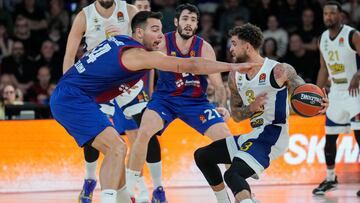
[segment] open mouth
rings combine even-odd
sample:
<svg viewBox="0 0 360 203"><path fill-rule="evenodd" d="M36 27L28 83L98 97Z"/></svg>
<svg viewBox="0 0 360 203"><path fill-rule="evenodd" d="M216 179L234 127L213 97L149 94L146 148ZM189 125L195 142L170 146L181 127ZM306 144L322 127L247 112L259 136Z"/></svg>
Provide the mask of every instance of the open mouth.
<svg viewBox="0 0 360 203"><path fill-rule="evenodd" d="M158 47L161 42L161 40L157 40L159 41L155 41L153 44L154 47Z"/></svg>

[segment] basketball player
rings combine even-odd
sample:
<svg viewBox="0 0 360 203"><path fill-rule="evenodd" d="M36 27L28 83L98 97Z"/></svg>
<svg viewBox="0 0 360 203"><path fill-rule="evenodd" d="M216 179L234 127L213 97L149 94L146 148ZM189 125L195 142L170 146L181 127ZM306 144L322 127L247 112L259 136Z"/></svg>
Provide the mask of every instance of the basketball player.
<svg viewBox="0 0 360 203"><path fill-rule="evenodd" d="M231 164L230 168L225 172L224 177L226 183L233 193L237 203L252 203L250 186L245 179L251 177L258 178L261 173L268 167L271 161L277 158L285 152L288 146L289 135L288 130L288 118L289 112L288 97L288 92L291 94L296 87L305 83L297 74L295 70L291 65L264 58L259 53L259 49L262 43L263 35L260 28L248 23L244 25L236 27L230 31L231 41L230 51L236 63L237 62L250 62L263 63L262 67L255 68L246 74L242 74L237 72L231 72L229 76L229 87L231 91L231 110L233 119L238 122L244 119L250 118L252 129L251 133L239 136L228 137L196 150L194 155L196 163L215 193L225 188L221 172L217 164ZM324 98L324 109L318 113L324 113L328 104L327 98ZM217 201L220 203L226 202L224 201Z"/></svg>
<svg viewBox="0 0 360 203"><path fill-rule="evenodd" d="M354 130L355 138L358 144L360 143L360 105L359 84L360 72L359 68L360 50L360 33L353 28L341 23L341 15L342 9L340 4L335 1L328 1L323 8L323 18L325 26L328 28L321 36L320 41L320 69L318 74L317 83L318 87L324 87L330 77L331 83L329 97L330 105L326 113L326 140L324 150L327 169L327 177L318 187L313 190L313 195L323 195L328 191L336 188L338 182L335 173L336 143L339 133L349 133L351 128Z"/></svg>
<svg viewBox="0 0 360 203"><path fill-rule="evenodd" d="M114 0L98 0L83 9L76 17L71 30L69 34L66 51L63 64L63 72L66 72L69 67L74 64L76 49L79 45L82 38L85 38L85 50L90 51L102 41L109 37L121 34L126 35L131 35L130 23L132 18L137 12L136 7L128 4L124 1ZM99 156L99 152L90 146L85 146L84 149L86 172L84 180L83 188L79 196L79 202L86 203L92 202L92 193L96 186L96 174L97 160ZM131 119L127 119L118 105L114 105L114 101L104 104L100 104L102 111L112 117L115 125L119 133L123 133L125 131L129 138L131 144L137 132L137 123ZM147 201L149 195L143 178L140 178L139 182L140 188L140 202ZM132 89L132 92L137 92L142 94L149 95L150 87L146 87L151 85L150 81L145 83L138 82L143 84L144 89ZM129 102L138 95L128 94L127 93L126 98ZM147 101L139 102L138 103L145 103L146 106ZM148 75L144 75L144 79L147 79ZM144 99L148 98L143 96ZM120 103L125 104L125 102Z"/></svg>
<svg viewBox="0 0 360 203"><path fill-rule="evenodd" d="M146 70L156 67L160 70L178 72L191 72L195 74L208 74L233 70L242 72L246 72L259 65L250 63L242 64L232 64L213 61L201 58L184 59L167 56L158 51L146 51L150 50L158 50L163 37L161 20L161 13L142 11L134 16L131 25L133 31L132 38L122 35L111 37L101 43L90 52L84 56L67 71L59 82L51 97L50 107L54 118L64 127L80 146L90 145L105 155L100 171L101 197L101 203L126 202L132 202L125 186L125 166L124 159L126 155L126 146L107 117L98 107L98 102L106 102L125 91L127 91L135 84L149 71Z"/></svg>
<svg viewBox="0 0 360 203"><path fill-rule="evenodd" d="M174 119L179 118L194 128L199 132L207 136L213 140L221 139L232 135L220 114L225 109L220 107L219 112L215 108L207 99L206 91L207 85L206 75L196 75L189 73L173 73L164 71L160 71L156 90L153 94L152 99L149 103L142 119L138 135L131 150L127 176L128 188L131 192L134 183L136 183L138 175L142 168L147 150L147 144L154 133L167 127ZM166 34L163 46L161 49L163 53L172 56L187 58L188 57L202 57L212 60L216 60L215 52L209 43L206 42L195 34L198 27L199 11L196 6L189 4L182 4L176 8L176 16L174 20L177 30ZM221 107L226 106L226 98L225 89L220 74L210 74L208 77L216 88L216 94ZM166 202L165 194L162 186L160 185L154 189L152 201L161 203Z"/></svg>

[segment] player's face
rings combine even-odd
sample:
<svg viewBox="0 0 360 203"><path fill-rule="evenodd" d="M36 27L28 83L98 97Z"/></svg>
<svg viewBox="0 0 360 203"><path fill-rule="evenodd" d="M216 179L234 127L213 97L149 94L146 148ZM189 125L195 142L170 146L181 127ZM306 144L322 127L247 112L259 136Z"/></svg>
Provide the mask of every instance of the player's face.
<svg viewBox="0 0 360 203"><path fill-rule="evenodd" d="M247 51L247 46L249 46L250 45L246 42L242 40L239 40L237 36L232 36L231 39L231 43L230 52L233 58L234 62L238 63L245 62L247 61L249 57L248 58Z"/></svg>
<svg viewBox="0 0 360 203"><path fill-rule="evenodd" d="M144 31L143 39L143 43L146 49L151 50L159 50L160 46L159 46L161 42L163 37L162 28L162 24L160 20L154 18L150 18L147 20L147 24L146 27Z"/></svg>
<svg viewBox="0 0 360 203"><path fill-rule="evenodd" d="M139 0L135 1L134 5L136 6L139 11L151 11L150 2L147 0Z"/></svg>
<svg viewBox="0 0 360 203"><path fill-rule="evenodd" d="M175 19L175 26L177 27L177 31L183 39L188 39L195 35L196 31L198 27L198 21L197 17L198 17L196 13L190 11L185 9L186 10L183 10L179 18L180 19Z"/></svg>
<svg viewBox="0 0 360 203"><path fill-rule="evenodd" d="M114 3L114 0L97 0L102 7L106 9L110 8Z"/></svg>
<svg viewBox="0 0 360 203"><path fill-rule="evenodd" d="M323 18L325 26L330 29L335 27L339 25L341 17L341 14L337 7L338 6L332 5L327 5L324 7L323 14Z"/></svg>

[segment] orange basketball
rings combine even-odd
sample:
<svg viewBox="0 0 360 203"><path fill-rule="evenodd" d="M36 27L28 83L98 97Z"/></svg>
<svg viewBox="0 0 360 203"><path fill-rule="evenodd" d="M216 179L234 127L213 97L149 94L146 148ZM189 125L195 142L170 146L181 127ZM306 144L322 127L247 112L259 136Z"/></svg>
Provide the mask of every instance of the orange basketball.
<svg viewBox="0 0 360 203"><path fill-rule="evenodd" d="M322 91L318 86L311 84L305 84L295 88L295 89L291 97L291 105L294 111L299 115L305 117L310 117L318 115L320 110L324 108L321 105L324 95Z"/></svg>

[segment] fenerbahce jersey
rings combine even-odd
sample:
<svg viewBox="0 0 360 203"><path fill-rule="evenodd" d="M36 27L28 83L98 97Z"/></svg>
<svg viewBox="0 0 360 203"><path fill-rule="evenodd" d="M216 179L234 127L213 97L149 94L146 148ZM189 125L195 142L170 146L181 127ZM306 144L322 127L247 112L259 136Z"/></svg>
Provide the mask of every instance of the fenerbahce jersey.
<svg viewBox="0 0 360 203"><path fill-rule="evenodd" d="M252 128L263 127L266 125L275 124L287 124L287 121L289 114L288 98L288 91L286 86L282 87L277 87L275 79L273 75L273 70L275 66L279 62L266 58L260 70L252 80L249 80L246 75L236 72L235 77L236 84L239 94L243 101L244 105L249 105L255 101L256 96L266 91L268 99L262 110L254 113L251 115L250 120Z"/></svg>
<svg viewBox="0 0 360 203"><path fill-rule="evenodd" d="M195 98L206 99L207 97L206 93L207 85L206 75L196 75L189 73L176 73L164 71L159 71L159 77L157 83L157 88L155 92L154 91L154 96L166 97L171 96L179 96L185 98ZM175 32L170 32L165 34L166 45L167 49L167 55L185 58L194 57L201 57L202 46L204 40L197 36L194 36L190 49L188 54L183 55L177 46L175 36Z"/></svg>
<svg viewBox="0 0 360 203"><path fill-rule="evenodd" d="M85 39L86 46L85 48L87 52L95 47L108 37L105 32L105 29L107 26L114 25L121 29L121 35L130 35L129 24L130 22L127 10L127 6L126 1L116 0L114 2L116 5L112 14L109 18L103 18L97 11L95 7L95 3L99 3L97 2L93 3L83 9L86 19L86 30L84 35Z"/></svg>
<svg viewBox="0 0 360 203"><path fill-rule="evenodd" d="M360 58L357 54L351 43L352 36L355 31L352 27L345 25L343 26L338 34L334 39L330 39L329 30L327 30L321 35L320 44L320 50L324 59L331 81L331 89L336 90L347 90L349 86L351 80L353 76L360 67Z"/></svg>

